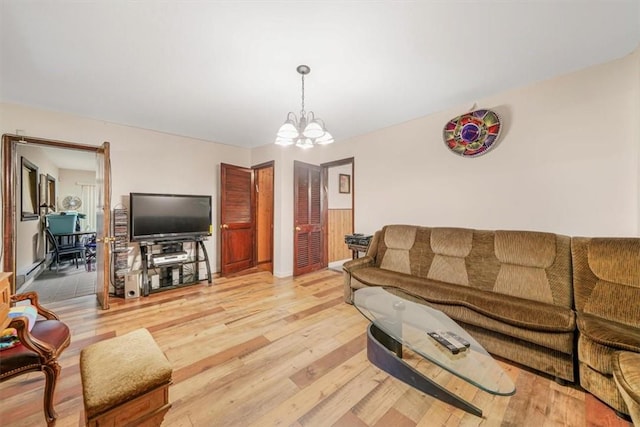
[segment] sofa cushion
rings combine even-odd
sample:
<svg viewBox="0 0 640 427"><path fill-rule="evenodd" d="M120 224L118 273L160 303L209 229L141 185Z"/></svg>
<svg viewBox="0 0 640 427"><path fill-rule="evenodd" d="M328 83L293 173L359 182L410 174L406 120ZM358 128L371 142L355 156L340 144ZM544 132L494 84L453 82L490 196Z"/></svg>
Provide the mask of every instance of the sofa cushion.
<svg viewBox="0 0 640 427"><path fill-rule="evenodd" d="M380 263L380 268L387 270L410 274L411 270L409 251L414 246L417 227L413 226L399 225L394 225L385 227L384 238L384 242L386 249L382 255Z"/></svg>
<svg viewBox="0 0 640 427"><path fill-rule="evenodd" d="M602 319L598 317L584 313L578 313L577 324L580 334L585 336L597 343L617 349L640 352L640 327L633 327L625 324L613 322L609 320Z"/></svg>
<svg viewBox="0 0 640 427"><path fill-rule="evenodd" d="M556 239L554 234L546 233L518 231L495 231L495 254L501 264L493 291L518 297L523 297L542 302L553 303L554 301L546 271L553 263L556 257Z"/></svg>
<svg viewBox="0 0 640 427"><path fill-rule="evenodd" d="M469 284L465 259L469 254L472 248L473 231L469 229L453 228L433 228L430 237L430 243L431 249L434 254L427 276L429 279L443 281L460 285L468 286Z"/></svg>
<svg viewBox="0 0 640 427"><path fill-rule="evenodd" d="M586 238L574 237L572 241L572 254L573 258L576 311L632 327L640 325L640 238Z"/></svg>
<svg viewBox="0 0 640 427"><path fill-rule="evenodd" d="M574 331L542 331L529 329L513 325L487 316L477 311L461 305L445 304L441 304L429 302L423 299L423 302L441 311L469 331L465 325L469 325L506 337L512 338L511 342L518 339L528 343L535 344L549 351L553 349L568 355L573 354L574 350L574 339L575 335Z"/></svg>
<svg viewBox="0 0 640 427"><path fill-rule="evenodd" d="M624 352L619 352L614 359L613 368L614 378L620 392L627 406L634 425L640 425L640 353Z"/></svg>
<svg viewBox="0 0 640 427"><path fill-rule="evenodd" d="M510 296L442 282L384 270L373 267L368 267L353 271L352 276L359 281L369 286L380 286L398 288L408 293L422 298L429 302L464 306L476 311L488 317L502 321L515 326L538 331L552 331L569 332L575 329L575 318L572 310L550 304L540 303Z"/></svg>

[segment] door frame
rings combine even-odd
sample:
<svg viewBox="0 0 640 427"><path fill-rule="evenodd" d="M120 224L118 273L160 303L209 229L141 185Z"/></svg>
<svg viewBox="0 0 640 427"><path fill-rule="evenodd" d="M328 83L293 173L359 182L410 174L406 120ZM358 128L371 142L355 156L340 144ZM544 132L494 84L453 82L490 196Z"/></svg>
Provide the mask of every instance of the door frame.
<svg viewBox="0 0 640 427"><path fill-rule="evenodd" d="M17 272L16 259L17 246L15 236L17 228L17 207L16 188L18 164L17 166L17 147L18 143L56 148L77 150L97 153L101 151L102 147L56 140L10 134L3 134L2 139L2 197L3 205L2 209L3 235L3 244L4 250L2 263L3 271ZM11 294L16 293L15 285L16 273L10 277Z"/></svg>
<svg viewBox="0 0 640 427"><path fill-rule="evenodd" d="M355 158L351 157L320 164L322 180L322 213L321 211L323 226L323 252L324 268L328 267L328 259L329 255L328 250L329 231L328 220L328 170L333 167L341 166L351 164L351 214L352 234L355 230Z"/></svg>
<svg viewBox="0 0 640 427"><path fill-rule="evenodd" d="M258 196L256 192L257 183L255 179L255 174L257 170L271 168L273 173L272 176L271 213L272 211L271 219L271 223L269 224L271 245L270 261L271 265L270 272L273 273L274 259L274 234L275 202L275 161L271 160L251 167L254 174L254 185L252 190L254 193L254 213L257 213L254 216L254 267L259 266L258 257L258 235L259 233L257 221L258 203Z"/></svg>

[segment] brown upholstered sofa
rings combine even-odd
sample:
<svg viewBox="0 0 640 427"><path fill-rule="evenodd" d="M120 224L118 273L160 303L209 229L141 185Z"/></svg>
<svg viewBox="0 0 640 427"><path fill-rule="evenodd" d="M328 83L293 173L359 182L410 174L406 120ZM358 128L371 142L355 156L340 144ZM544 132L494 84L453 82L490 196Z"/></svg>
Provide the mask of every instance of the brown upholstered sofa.
<svg viewBox="0 0 640 427"><path fill-rule="evenodd" d="M624 388L616 384L613 376L619 352L640 353L640 238L595 238L573 237L572 242L573 276L575 299L575 308L577 313L579 374L581 386L617 410L628 414L632 412L623 398ZM640 379L640 363L635 367L628 361L626 368L621 370L619 379L631 382L629 390L633 387L640 389L640 384L632 382ZM640 357L629 354L622 358L640 362Z"/></svg>
<svg viewBox="0 0 640 427"><path fill-rule="evenodd" d="M640 417L640 366L636 366L640 361L640 238L597 238L569 237L550 233L517 231L488 231L457 228L433 228L403 225L389 225L376 232L364 257L343 264L345 301L351 304L354 290L368 286L385 286L399 289L444 312L472 334L489 352L565 380L580 382L582 387L618 411Z"/></svg>
<svg viewBox="0 0 640 427"><path fill-rule="evenodd" d="M488 231L457 228L433 228L405 225L388 225L375 234L364 257L347 262L343 265L344 275L345 302L352 303L353 290L367 286L381 286L397 288L444 312L464 328L491 353L547 373L559 379L574 381L576 317L573 308L570 237L550 233L519 231Z"/></svg>

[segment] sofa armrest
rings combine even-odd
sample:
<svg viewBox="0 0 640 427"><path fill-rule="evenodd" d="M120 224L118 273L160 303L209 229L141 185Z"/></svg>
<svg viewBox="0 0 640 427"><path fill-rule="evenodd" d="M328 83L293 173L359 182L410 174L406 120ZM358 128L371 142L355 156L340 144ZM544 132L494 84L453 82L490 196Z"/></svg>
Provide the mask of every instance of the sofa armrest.
<svg viewBox="0 0 640 427"><path fill-rule="evenodd" d="M366 255L366 256L345 262L343 265L343 270L349 273L354 270L365 267L369 267L374 265L374 261L373 257Z"/></svg>
<svg viewBox="0 0 640 427"><path fill-rule="evenodd" d="M366 255L364 257L349 261L343 264L344 292L344 299L346 303L352 304L353 300L353 290L351 286L352 276L352 272L362 268L374 266L376 264L372 256Z"/></svg>

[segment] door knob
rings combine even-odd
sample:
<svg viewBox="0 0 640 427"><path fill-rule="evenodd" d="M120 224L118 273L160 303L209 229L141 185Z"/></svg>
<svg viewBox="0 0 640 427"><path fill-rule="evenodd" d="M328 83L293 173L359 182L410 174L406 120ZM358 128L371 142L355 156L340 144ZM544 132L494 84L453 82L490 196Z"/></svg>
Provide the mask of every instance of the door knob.
<svg viewBox="0 0 640 427"><path fill-rule="evenodd" d="M295 229L296 231L300 231L302 229L298 226L296 226Z"/></svg>
<svg viewBox="0 0 640 427"><path fill-rule="evenodd" d="M227 224L223 224L219 227L222 229L228 229L228 225Z"/></svg>

